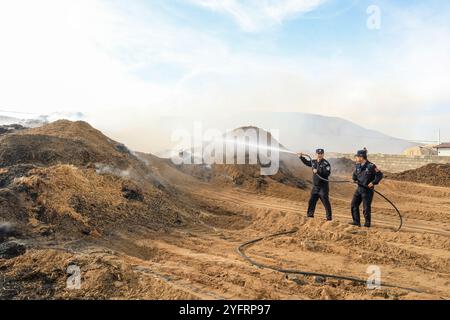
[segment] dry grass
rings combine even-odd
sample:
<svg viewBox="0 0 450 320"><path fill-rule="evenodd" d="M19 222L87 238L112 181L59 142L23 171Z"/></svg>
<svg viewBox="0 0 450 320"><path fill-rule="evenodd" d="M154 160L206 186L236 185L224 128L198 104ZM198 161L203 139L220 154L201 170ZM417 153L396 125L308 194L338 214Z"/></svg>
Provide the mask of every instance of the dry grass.
<svg viewBox="0 0 450 320"><path fill-rule="evenodd" d="M96 203L102 206L118 206L124 203L124 199L121 193L121 182L117 178L110 176L98 175L92 170L84 170L71 165L60 165L47 168L37 169L30 171L29 176L16 179L15 183L31 189L38 193L37 204L44 206L61 216L66 215L77 221L88 224L90 217L76 211L71 204L71 200L75 196L87 203Z"/></svg>

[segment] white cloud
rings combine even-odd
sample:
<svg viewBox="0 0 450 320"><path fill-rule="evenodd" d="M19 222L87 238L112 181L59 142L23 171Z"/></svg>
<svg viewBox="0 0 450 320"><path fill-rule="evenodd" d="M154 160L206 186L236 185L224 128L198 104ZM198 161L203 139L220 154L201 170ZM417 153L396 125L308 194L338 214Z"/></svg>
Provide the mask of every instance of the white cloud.
<svg viewBox="0 0 450 320"><path fill-rule="evenodd" d="M251 53L208 30L187 26L180 27L152 5L148 7L132 6L124 10L114 2L99 0L26 0L0 1L0 106L16 108L21 111L47 113L58 111L82 111L93 124L134 148L153 151L164 147L162 138L157 126L160 115L190 115L195 118L210 114L224 115L252 110L309 112L344 117L398 136L417 137L422 130L424 106L443 105L450 103L450 41L450 29L447 24L436 20L430 21L415 12L406 17L396 13L396 28L388 29L394 42L381 44L378 51L358 61L351 55L337 55L333 58L308 56L304 51L291 56L277 50L275 54ZM216 1L203 0L203 5L227 4L255 30L265 23L278 23L308 8L295 6L296 1L267 1L253 13L250 9L256 2ZM428 117L430 123L449 128L448 117ZM162 78L168 74L167 68L176 72L166 84ZM318 5L320 1L312 1L310 6ZM443 134L450 134L448 128Z"/></svg>
<svg viewBox="0 0 450 320"><path fill-rule="evenodd" d="M130 105L135 110L157 113L164 112L164 107L171 109L167 99L175 99L181 89L175 84L164 84L153 69L164 64L181 70L179 82L199 72L205 72L227 59L227 49L221 41L187 28L180 29L154 14L151 9L132 6L127 10L103 0L17 0L13 1L0 1L0 86L2 93L0 97L0 109L16 109L23 112L49 113L62 110L78 111L95 116L110 114L109 119L117 117L118 113L128 113ZM149 74L154 77L151 81L144 78Z"/></svg>
<svg viewBox="0 0 450 320"><path fill-rule="evenodd" d="M327 0L240 0L189 0L195 4L207 8L214 11L225 13L233 17L242 29L249 32L259 31L276 24L280 24L285 20L300 14L313 11Z"/></svg>
<svg viewBox="0 0 450 320"><path fill-rule="evenodd" d="M139 105L144 101L153 101L156 97L151 93L158 92L158 98L165 92L158 84L146 83L130 75L125 65L107 53L107 48L103 49L99 46L111 39L111 27L120 22L120 17L115 15L105 7L101 1L93 0L72 1L68 0L17 0L17 1L0 1L0 37L2 48L0 54L0 85L2 92L0 103L2 107L17 108L26 111L38 110L43 113L60 109L87 110L97 107L103 110L131 104Z"/></svg>
<svg viewBox="0 0 450 320"><path fill-rule="evenodd" d="M17 0L13 1L0 1L0 109L4 110L48 114L55 112L81 111L90 122L109 133L116 134L117 139L129 139L134 147L145 149L149 145L158 143L157 134L151 129L161 116L171 112L172 108L182 105L193 93L183 87L186 81L197 74L208 72L227 60L228 54L226 45L203 32L199 32L186 28L181 29L153 11L153 6L145 8L132 5L124 9L119 4L101 0ZM161 64L182 70L180 77L167 84L159 80L166 70L155 71ZM154 76L150 81L146 76Z"/></svg>

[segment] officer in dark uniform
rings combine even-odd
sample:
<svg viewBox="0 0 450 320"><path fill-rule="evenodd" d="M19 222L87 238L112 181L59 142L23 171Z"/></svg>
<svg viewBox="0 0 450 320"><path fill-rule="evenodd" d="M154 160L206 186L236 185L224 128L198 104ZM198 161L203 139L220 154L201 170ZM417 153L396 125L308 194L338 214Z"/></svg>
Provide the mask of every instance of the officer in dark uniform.
<svg viewBox="0 0 450 320"><path fill-rule="evenodd" d="M353 174L353 181L359 185L354 195L351 206L353 222L349 224L361 227L360 216L360 211L359 207L363 202L363 211L365 219L365 227L370 228L371 226L371 207L374 195L374 187L380 183L383 178L383 173L378 169L376 165L368 161L367 150L359 150L356 155L356 162L357 162L355 170Z"/></svg>
<svg viewBox="0 0 450 320"><path fill-rule="evenodd" d="M301 160L307 167L312 167L314 172L313 181L313 186L309 203L307 215L308 217L313 218L315 213L316 205L319 199L320 199L324 206L326 211L326 217L327 221L332 221L332 210L331 205L329 199L329 182L322 179L328 179L331 173L331 166L329 162L324 159L324 150L319 148L316 152L317 156L317 159L311 161L305 158L303 154L299 154Z"/></svg>

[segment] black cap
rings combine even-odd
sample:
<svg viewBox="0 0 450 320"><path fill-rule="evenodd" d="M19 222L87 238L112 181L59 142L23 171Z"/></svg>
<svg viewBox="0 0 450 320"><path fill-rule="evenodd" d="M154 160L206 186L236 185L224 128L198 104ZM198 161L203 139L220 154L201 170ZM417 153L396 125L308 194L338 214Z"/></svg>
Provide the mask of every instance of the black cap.
<svg viewBox="0 0 450 320"><path fill-rule="evenodd" d="M317 149L316 152L318 154L324 154L325 153L324 149Z"/></svg>
<svg viewBox="0 0 450 320"><path fill-rule="evenodd" d="M367 151L365 150L361 150L357 151L357 152L355 156L360 157L367 158Z"/></svg>

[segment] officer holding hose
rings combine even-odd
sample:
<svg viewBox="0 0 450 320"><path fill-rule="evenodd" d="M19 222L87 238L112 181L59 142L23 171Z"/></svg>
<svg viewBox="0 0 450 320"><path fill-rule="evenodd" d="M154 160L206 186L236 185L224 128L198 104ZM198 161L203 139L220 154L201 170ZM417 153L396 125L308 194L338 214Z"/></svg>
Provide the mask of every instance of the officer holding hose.
<svg viewBox="0 0 450 320"><path fill-rule="evenodd" d="M316 160L310 160L306 159L302 153L299 154L301 160L306 166L314 168L313 169L314 174L313 179L313 187L311 192L311 196L309 202L307 217L314 218L315 211L318 200L320 199L324 206L326 211L326 221L332 221L332 209L331 204L329 198L329 184L328 179L331 174L331 166L329 162L324 158L324 149L317 149L316 153L317 157Z"/></svg>
<svg viewBox="0 0 450 320"><path fill-rule="evenodd" d="M353 221L349 224L361 227L360 214L360 206L363 202L363 212L365 220L365 227L370 228L371 226L371 207L374 195L374 187L379 184L383 178L383 173L378 169L376 165L368 161L367 149L357 151L356 158L356 166L353 175L353 181L358 184L358 186L353 198L351 206L352 215Z"/></svg>

